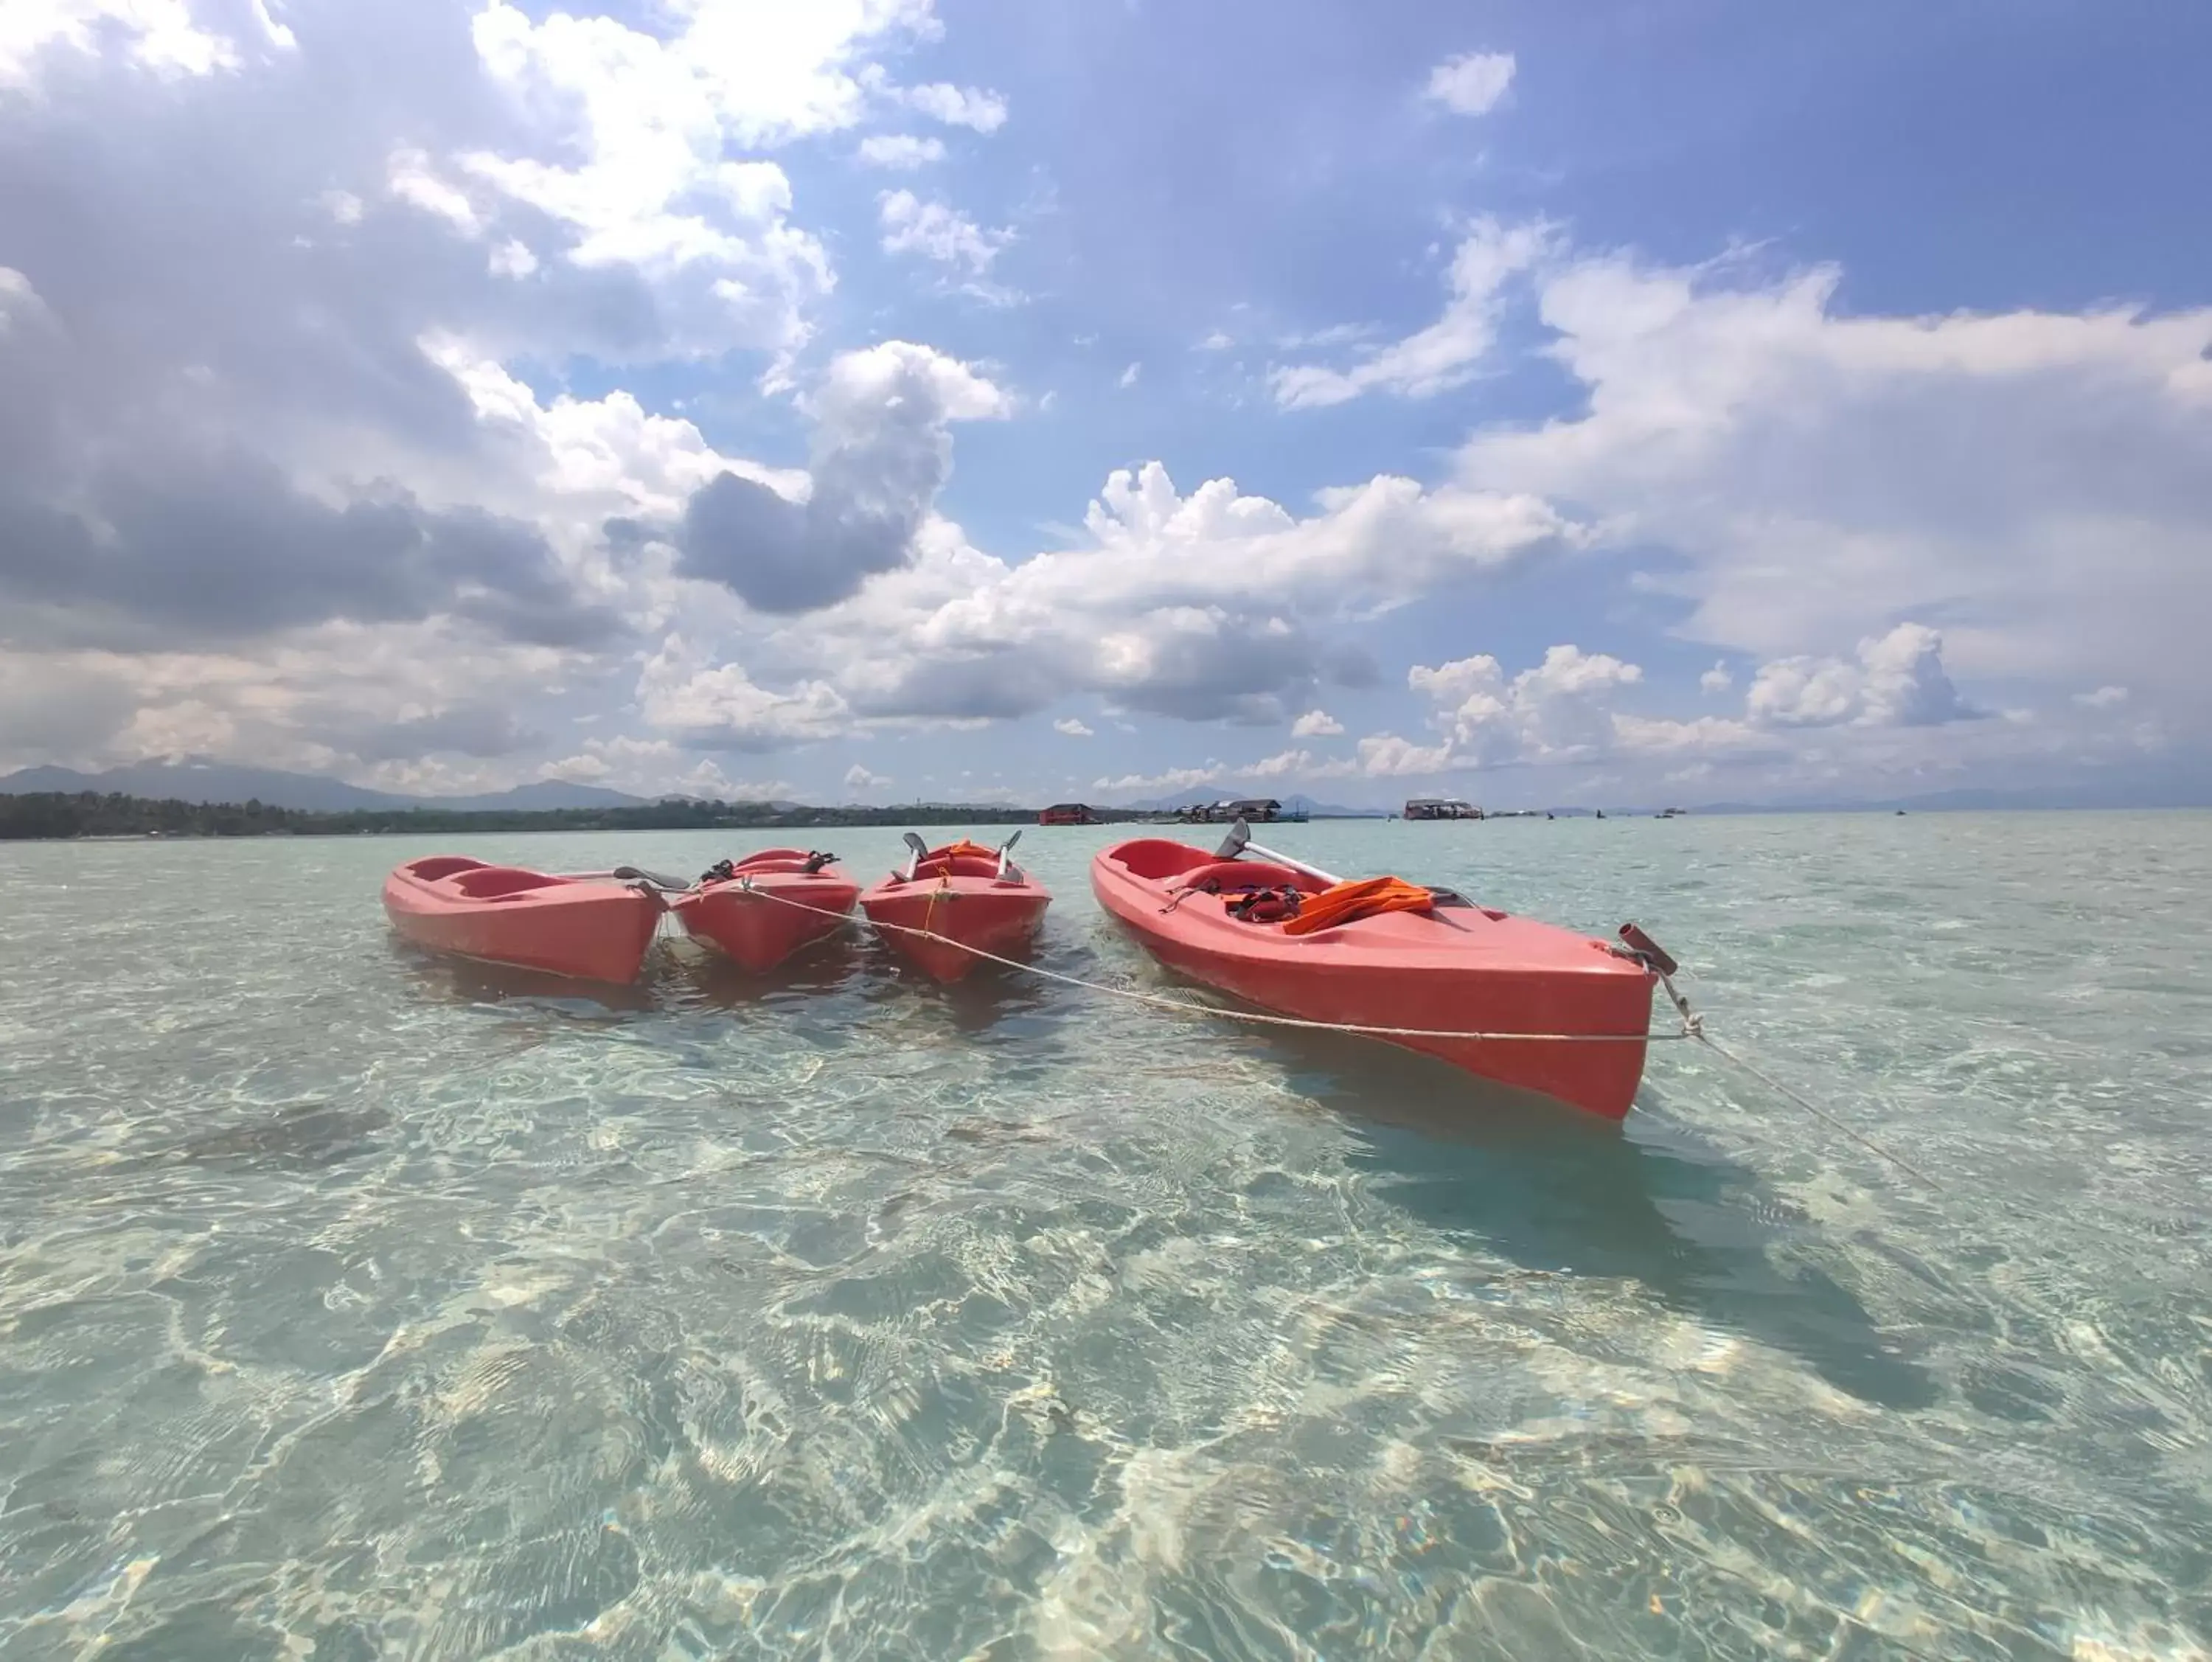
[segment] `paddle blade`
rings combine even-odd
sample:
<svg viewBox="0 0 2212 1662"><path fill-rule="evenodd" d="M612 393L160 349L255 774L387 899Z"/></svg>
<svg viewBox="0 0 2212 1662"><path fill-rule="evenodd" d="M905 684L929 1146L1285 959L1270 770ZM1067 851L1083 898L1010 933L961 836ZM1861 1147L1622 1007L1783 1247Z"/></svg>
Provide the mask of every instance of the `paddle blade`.
<svg viewBox="0 0 2212 1662"><path fill-rule="evenodd" d="M1230 860L1238 857L1250 840L1249 825L1241 816L1234 822L1228 836L1218 849L1215 857L1221 860Z"/></svg>
<svg viewBox="0 0 2212 1662"><path fill-rule="evenodd" d="M644 881L663 889L680 892L693 886L688 880L655 873L641 868L625 865L614 868L611 875L617 880L626 881Z"/></svg>

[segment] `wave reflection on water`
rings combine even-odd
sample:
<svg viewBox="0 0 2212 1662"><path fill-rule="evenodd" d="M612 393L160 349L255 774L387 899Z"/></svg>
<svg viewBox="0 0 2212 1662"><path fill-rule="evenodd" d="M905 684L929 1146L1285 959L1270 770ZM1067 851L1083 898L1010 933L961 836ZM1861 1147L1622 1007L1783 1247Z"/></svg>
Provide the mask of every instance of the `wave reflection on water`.
<svg viewBox="0 0 2212 1662"><path fill-rule="evenodd" d="M1928 1195L1684 1045L1656 1049L1639 1111L1621 1129L1528 1109L1424 1062L1357 1042L1215 1026L1030 980L921 987L857 939L757 982L672 950L635 995L605 998L395 947L374 903L380 872L410 849L374 839L0 849L0 1657L206 1658L1720 1655L2202 1657L2212 1630L2205 1225L2207 968L2177 899L2212 879L2212 819L2170 814L1483 826L1302 828L1327 864L1399 867L1592 928L1633 914L1705 972L1694 991L1732 1038L1939 1178ZM1094 915L1082 865L1103 833L1045 839L1032 864L1059 893L1039 961L1090 980L1171 987ZM682 834L626 841L623 858L691 870L726 849ZM549 865L610 863L599 839L507 839L496 852Z"/></svg>

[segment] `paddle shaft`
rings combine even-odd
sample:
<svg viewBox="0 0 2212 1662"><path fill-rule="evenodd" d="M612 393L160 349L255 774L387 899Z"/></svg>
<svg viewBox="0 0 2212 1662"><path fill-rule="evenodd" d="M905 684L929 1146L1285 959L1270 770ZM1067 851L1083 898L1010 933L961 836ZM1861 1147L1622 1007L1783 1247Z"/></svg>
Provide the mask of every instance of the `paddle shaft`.
<svg viewBox="0 0 2212 1662"><path fill-rule="evenodd" d="M644 880L666 891L683 892L695 886L687 880L626 866L604 871L557 873L553 875L571 880L625 881Z"/></svg>
<svg viewBox="0 0 2212 1662"><path fill-rule="evenodd" d="M1248 840L1243 844L1244 849L1253 854L1305 873L1331 886L1340 884L1346 880L1322 868Z"/></svg>

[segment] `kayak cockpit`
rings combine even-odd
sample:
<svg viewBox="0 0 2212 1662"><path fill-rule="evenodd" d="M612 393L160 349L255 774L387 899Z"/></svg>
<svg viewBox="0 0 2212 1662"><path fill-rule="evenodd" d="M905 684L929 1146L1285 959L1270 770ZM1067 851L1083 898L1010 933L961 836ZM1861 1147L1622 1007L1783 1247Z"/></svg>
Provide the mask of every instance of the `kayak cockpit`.
<svg viewBox="0 0 2212 1662"><path fill-rule="evenodd" d="M1304 893L1319 893L1329 886L1312 873L1269 861L1239 858L1224 859L1200 849L1164 839L1139 839L1109 850L1100 857L1143 881L1161 885L1170 893L1188 890L1212 892L1261 888L1295 888Z"/></svg>
<svg viewBox="0 0 2212 1662"><path fill-rule="evenodd" d="M482 861L467 856L441 855L422 858L404 863L400 869L416 880L424 882L436 882L465 872L496 869Z"/></svg>
<svg viewBox="0 0 2212 1662"><path fill-rule="evenodd" d="M1232 891L1252 888L1295 888L1308 895L1322 892L1328 886L1312 874L1273 863L1241 860L1207 861L1180 875L1169 886L1171 891L1193 890L1206 892Z"/></svg>
<svg viewBox="0 0 2212 1662"><path fill-rule="evenodd" d="M1142 838L1127 842L1106 851L1102 857L1139 879L1154 881L1178 877L1198 868L1219 862L1217 856L1190 845L1163 838Z"/></svg>
<svg viewBox="0 0 2212 1662"><path fill-rule="evenodd" d="M893 873L887 881L894 885L909 882L933 883L951 879L983 879L1005 888L1028 887L1029 879L1007 861L1004 849L995 849L964 839L934 849L921 849L919 838L910 838L918 854L908 869Z"/></svg>
<svg viewBox="0 0 2212 1662"><path fill-rule="evenodd" d="M568 886L565 879L518 868L486 867L461 874L451 880L451 887L462 897L477 901L513 898L537 891Z"/></svg>

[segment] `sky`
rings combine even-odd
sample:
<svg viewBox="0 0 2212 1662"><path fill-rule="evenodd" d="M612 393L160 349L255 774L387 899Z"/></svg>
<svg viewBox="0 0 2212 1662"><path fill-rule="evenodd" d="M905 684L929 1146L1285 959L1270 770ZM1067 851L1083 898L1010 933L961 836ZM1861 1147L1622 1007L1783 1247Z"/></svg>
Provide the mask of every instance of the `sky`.
<svg viewBox="0 0 2212 1662"><path fill-rule="evenodd" d="M2212 791L2212 223L2203 208L2212 9L2130 0L1881 0L1821 9L1735 0L1408 0L1381 9L1317 0L5 0L0 6L0 770L200 754L416 793L476 792L549 776L652 795L1118 804L1209 788L1371 807L1442 794L1493 806L1876 799L1951 789L2049 789L2118 802Z"/></svg>

